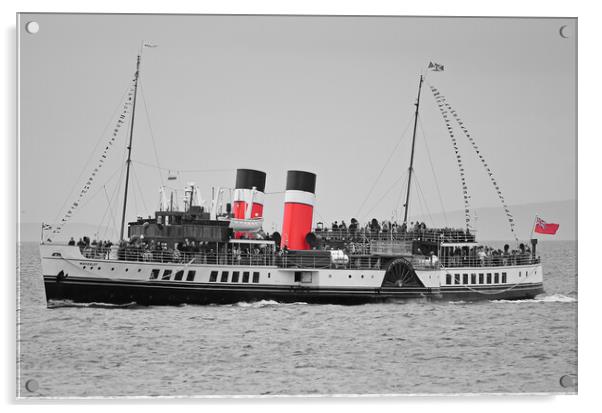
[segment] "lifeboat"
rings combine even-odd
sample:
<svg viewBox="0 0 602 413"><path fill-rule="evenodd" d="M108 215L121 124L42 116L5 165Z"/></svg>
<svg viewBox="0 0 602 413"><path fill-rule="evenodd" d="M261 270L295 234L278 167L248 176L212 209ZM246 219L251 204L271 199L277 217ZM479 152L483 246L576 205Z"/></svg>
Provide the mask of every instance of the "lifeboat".
<svg viewBox="0 0 602 413"><path fill-rule="evenodd" d="M253 233L258 231L262 228L263 222L263 217L258 217L254 218L230 218L230 228L237 232L251 232Z"/></svg>

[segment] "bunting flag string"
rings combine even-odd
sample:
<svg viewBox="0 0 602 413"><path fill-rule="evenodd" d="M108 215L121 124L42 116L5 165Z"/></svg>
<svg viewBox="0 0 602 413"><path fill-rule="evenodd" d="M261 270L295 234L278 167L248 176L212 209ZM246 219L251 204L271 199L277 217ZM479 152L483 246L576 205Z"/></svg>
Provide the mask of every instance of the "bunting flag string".
<svg viewBox="0 0 602 413"><path fill-rule="evenodd" d="M489 165L485 159L474 137L470 135L468 129L464 126L464 122L460 117L455 109L453 109L445 97L445 96L440 93L438 89L431 85L430 87L433 94L442 113L450 113L470 143L476 154L479 160L485 169L500 201L510 226L510 229L516 241L518 240L515 229L515 221L502 193L499 185ZM445 121L449 130L449 121L446 117ZM456 149L456 145L454 143L454 149Z"/></svg>
<svg viewBox="0 0 602 413"><path fill-rule="evenodd" d="M85 182L75 200L70 206L59 223L53 226L47 225L43 229L52 230L53 236L60 234L64 226L73 215L75 211L80 204L84 197L90 190L95 179L107 159L110 150L114 144L122 127L126 124L126 119L130 113L134 92L134 86L133 82L127 92L125 101L121 108L121 113L108 137L103 150L95 166Z"/></svg>
<svg viewBox="0 0 602 413"><path fill-rule="evenodd" d="M446 125L449 134L451 139L452 146L456 155L456 159L460 176L463 195L466 229L472 229L470 211L470 205L471 197L470 197L464 169L464 164L460 154L458 145L448 114L449 109L445 106L445 99L433 86L429 86L437 103L438 107Z"/></svg>

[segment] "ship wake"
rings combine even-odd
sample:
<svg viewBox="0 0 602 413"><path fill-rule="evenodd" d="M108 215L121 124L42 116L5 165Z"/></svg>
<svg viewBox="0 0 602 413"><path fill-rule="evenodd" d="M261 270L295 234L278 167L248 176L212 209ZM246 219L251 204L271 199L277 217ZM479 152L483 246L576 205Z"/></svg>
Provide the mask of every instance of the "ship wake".
<svg viewBox="0 0 602 413"><path fill-rule="evenodd" d="M46 307L50 309L55 308L63 308L67 307L86 308L104 308L108 309L117 308L129 308L138 307L139 305L135 302L120 304L103 303L99 302L83 303L74 302L70 300L49 300Z"/></svg>
<svg viewBox="0 0 602 413"><path fill-rule="evenodd" d="M489 302L496 303L570 303L577 302L577 298L561 294L555 294L547 295L541 294L532 299L510 300L492 300Z"/></svg>

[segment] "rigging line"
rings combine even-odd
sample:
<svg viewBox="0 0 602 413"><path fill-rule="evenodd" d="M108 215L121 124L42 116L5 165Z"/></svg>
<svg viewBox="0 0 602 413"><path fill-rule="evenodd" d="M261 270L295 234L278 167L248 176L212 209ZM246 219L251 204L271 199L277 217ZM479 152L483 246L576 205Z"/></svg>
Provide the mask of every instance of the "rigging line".
<svg viewBox="0 0 602 413"><path fill-rule="evenodd" d="M451 107L445 96L441 95L441 102L453 117L456 122L470 143L484 167L487 170L490 180L496 191L499 199L505 211L507 219L509 223L511 233L513 234L516 241L518 242L518 237L515 232L514 225L515 227L514 218L510 211L508 206L506 203L496 179L494 178L493 173L487 163L473 137L469 133L463 122L457 113L457 111Z"/></svg>
<svg viewBox="0 0 602 413"><path fill-rule="evenodd" d="M142 78L139 81L140 90L142 98L144 109L145 107L146 116L149 129L152 143L156 162L158 169L159 177L162 186L164 184L163 177L161 173L159 158L151 123L150 112L148 109L147 103L145 98Z"/></svg>
<svg viewBox="0 0 602 413"><path fill-rule="evenodd" d="M424 213L424 208L422 204L422 199L420 199L420 195L418 191L418 186L415 186L414 189L416 200L418 200L418 207L420 210L420 214L416 216L422 218L423 221L426 217ZM418 219L415 221L418 222Z"/></svg>
<svg viewBox="0 0 602 413"><path fill-rule="evenodd" d="M399 211L399 215L401 215L403 210L403 206L401 204L403 195L406 191L407 184L405 182L400 188L400 190L398 198L396 203L394 204L396 205L395 210L396 220L398 217L400 221L402 216L397 216Z"/></svg>
<svg viewBox="0 0 602 413"><path fill-rule="evenodd" d="M446 98L433 86L429 85L438 107L449 134L452 146L456 155L456 161L463 193L465 224L467 229L472 229L470 213L470 201L471 199L469 194L468 185L465 176L465 170L456 137L448 116L448 111L444 103Z"/></svg>
<svg viewBox="0 0 602 413"><path fill-rule="evenodd" d="M406 136L406 133L410 125L411 125L413 116L411 116L408 122L395 146L392 151L391 151L387 160L383 166L377 177L374 182L370 190L364 199L355 215L359 217L361 212L365 204L370 197L382 175L383 175L384 171L393 157L397 149Z"/></svg>
<svg viewBox="0 0 602 413"><path fill-rule="evenodd" d="M80 211L84 209L100 192L100 187L94 194L89 197L88 198L86 202L85 202L73 213L72 218ZM105 185L109 183L116 175L116 173L120 170L118 169L117 168L105 183Z"/></svg>
<svg viewBox="0 0 602 413"><path fill-rule="evenodd" d="M428 157L430 166L432 171L439 200L444 219L446 227L448 225L448 221L446 211L443 203L440 189L437 176L433 164L425 133L423 124L419 115L419 124L424 143Z"/></svg>
<svg viewBox="0 0 602 413"><path fill-rule="evenodd" d="M391 186L387 189L383 195L368 212L359 217L363 218L370 215L370 214L376 207L380 205L381 201L389 194L392 188L396 185L397 185L400 180L404 179L408 171L405 171L399 178L395 180Z"/></svg>
<svg viewBox="0 0 602 413"><path fill-rule="evenodd" d="M134 207L135 215L138 216L139 210L137 200L137 194L135 186L132 189L132 193L134 200ZM133 174L132 175L132 180L135 181ZM131 168L131 171L133 171L133 168Z"/></svg>
<svg viewBox="0 0 602 413"><path fill-rule="evenodd" d="M119 181L118 179L117 184L113 190L113 193L111 197L112 202L115 201L115 203L119 204L120 199L118 194L119 194L121 190L121 186L123 182L123 178L125 167L126 166L122 163L120 170ZM119 235L119 229L116 225L113 231L115 233L116 239Z"/></svg>
<svg viewBox="0 0 602 413"><path fill-rule="evenodd" d="M134 180L138 189L142 201L142 205L146 214L149 210L147 208L144 198L144 193L141 188L139 179L138 178L135 172L135 168L132 168L132 169Z"/></svg>
<svg viewBox="0 0 602 413"><path fill-rule="evenodd" d="M420 184L416 171L414 171L414 175L416 179L419 200L421 196L424 203L424 205L425 209L428 215L432 225L434 226L435 223L433 219L430 211L428 207L428 204L425 197Z"/></svg>
<svg viewBox="0 0 602 413"><path fill-rule="evenodd" d="M111 206L111 202L109 198L108 194L106 190L106 185L103 185L103 186L105 197L107 201L107 207L99 224L97 229L96 234L99 234L101 228L103 223L106 216L109 215L109 218L113 218L112 213L112 211L110 207ZM101 238L105 238L107 229L105 226L105 230L103 233L103 237Z"/></svg>
<svg viewBox="0 0 602 413"><path fill-rule="evenodd" d="M215 172L228 172L235 171L235 168L211 169L200 169L196 170L190 169L186 170L169 168L158 167L158 166L143 162L132 159L132 163L135 163L147 167L159 169L165 171L177 172L182 173L192 173Z"/></svg>
<svg viewBox="0 0 602 413"><path fill-rule="evenodd" d="M122 108L124 99L131 87L129 83L120 99L118 104L114 110L102 132L95 145L84 164L68 195L65 199L63 204L58 211L56 216L53 221L53 224L56 224L56 222L61 213L64 209L68 201L70 200L74 190L80 181L84 173L89 165L90 161L95 154L97 148L100 143L105 137L106 132L110 125L112 124L115 117L120 108Z"/></svg>
<svg viewBox="0 0 602 413"><path fill-rule="evenodd" d="M112 202L112 198L109 198L105 186L103 186L106 198L107 198L108 204L109 215L111 219L112 225L111 229L114 233L116 230L116 224L114 215L113 210L111 206ZM105 233L102 235L106 235L106 232L108 228L105 228Z"/></svg>

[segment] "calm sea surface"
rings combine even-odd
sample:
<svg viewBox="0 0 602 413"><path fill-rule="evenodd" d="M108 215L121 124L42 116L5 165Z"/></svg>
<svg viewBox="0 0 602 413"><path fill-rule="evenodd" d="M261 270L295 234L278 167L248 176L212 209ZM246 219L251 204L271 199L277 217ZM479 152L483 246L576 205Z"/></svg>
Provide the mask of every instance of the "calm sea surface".
<svg viewBox="0 0 602 413"><path fill-rule="evenodd" d="M94 305L46 307L37 243L24 243L21 247L20 267L19 350L18 390L21 397L204 395L333 394L532 392L575 392L575 387L563 388L559 383L560 376L577 373L577 297L576 242L542 242L538 247L544 263L546 293L533 300L444 303L412 302L353 306L288 304L274 302L242 303L227 306L131 307L124 308ZM39 386L35 392L26 391L25 383L33 378Z"/></svg>

